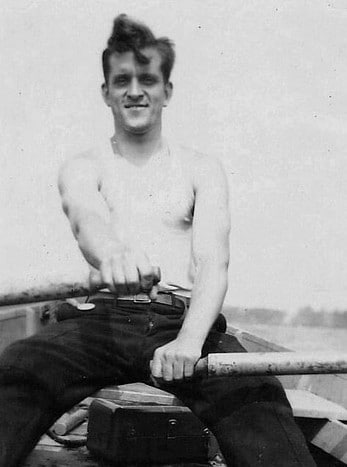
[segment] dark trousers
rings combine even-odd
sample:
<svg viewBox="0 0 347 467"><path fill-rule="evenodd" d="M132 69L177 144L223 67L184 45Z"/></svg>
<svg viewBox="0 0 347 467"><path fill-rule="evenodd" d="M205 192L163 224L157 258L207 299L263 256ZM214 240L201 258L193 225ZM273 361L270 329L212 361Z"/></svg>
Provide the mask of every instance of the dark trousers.
<svg viewBox="0 0 347 467"><path fill-rule="evenodd" d="M0 467L17 467L34 447L40 437L64 412L83 399L106 385L141 381L150 384L149 363L156 348L175 338L183 320L181 309L155 303L117 306L110 302L97 302L94 310L84 312L82 316L50 325L37 335L12 343L0 356ZM206 378L198 377L190 381L167 384L162 388L176 394L214 433L229 466L253 466L276 467L311 466L315 465L307 449L305 441L294 421L291 409L281 386L277 379L269 377L224 377ZM203 353L230 351L230 336L226 347L226 336L213 329L205 342ZM245 351L235 338L232 351L240 352Z"/></svg>

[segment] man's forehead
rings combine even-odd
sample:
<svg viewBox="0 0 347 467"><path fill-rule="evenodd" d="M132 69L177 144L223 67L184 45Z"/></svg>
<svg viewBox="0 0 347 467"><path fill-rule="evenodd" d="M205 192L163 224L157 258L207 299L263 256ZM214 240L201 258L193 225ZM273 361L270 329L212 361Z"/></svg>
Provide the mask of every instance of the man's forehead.
<svg viewBox="0 0 347 467"><path fill-rule="evenodd" d="M110 66L112 71L117 73L125 71L129 71L134 68L138 70L144 71L161 72L161 57L158 51L154 48L144 48L139 51L150 60L148 64L143 64L138 62L133 51L127 51L122 53L116 52L112 53L109 59Z"/></svg>

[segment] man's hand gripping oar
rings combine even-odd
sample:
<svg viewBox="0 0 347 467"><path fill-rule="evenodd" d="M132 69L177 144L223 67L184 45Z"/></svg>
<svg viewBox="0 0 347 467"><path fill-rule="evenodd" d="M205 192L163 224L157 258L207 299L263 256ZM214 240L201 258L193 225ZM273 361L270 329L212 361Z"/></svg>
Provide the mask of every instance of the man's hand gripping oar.
<svg viewBox="0 0 347 467"><path fill-rule="evenodd" d="M62 300L67 298L88 296L98 292L100 290L108 287L108 285L100 280L100 275L98 278L94 272L90 280L78 281L65 281L60 280L58 284L56 281L48 281L44 284L34 284L26 288L20 287L16 285L7 286L0 290L0 306L6 306L24 304L47 301ZM158 289L157 285L160 281L161 274L159 267L153 267L153 281L150 288L140 290L150 294L154 299Z"/></svg>

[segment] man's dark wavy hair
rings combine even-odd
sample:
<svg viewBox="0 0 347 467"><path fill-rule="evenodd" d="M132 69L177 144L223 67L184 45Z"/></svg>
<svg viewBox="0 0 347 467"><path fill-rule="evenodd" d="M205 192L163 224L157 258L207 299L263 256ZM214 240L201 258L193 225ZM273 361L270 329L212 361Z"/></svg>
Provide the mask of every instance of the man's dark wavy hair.
<svg viewBox="0 0 347 467"><path fill-rule="evenodd" d="M102 58L102 63L105 82L107 83L110 70L109 57L115 52L121 53L133 51L136 59L140 64L149 64L149 59L141 52L144 48L153 47L158 51L161 57L161 69L165 84L169 81L175 58L174 43L166 37L156 38L150 29L144 24L129 18L126 14L121 14L115 18L113 25L112 33L107 43L107 48L103 51Z"/></svg>

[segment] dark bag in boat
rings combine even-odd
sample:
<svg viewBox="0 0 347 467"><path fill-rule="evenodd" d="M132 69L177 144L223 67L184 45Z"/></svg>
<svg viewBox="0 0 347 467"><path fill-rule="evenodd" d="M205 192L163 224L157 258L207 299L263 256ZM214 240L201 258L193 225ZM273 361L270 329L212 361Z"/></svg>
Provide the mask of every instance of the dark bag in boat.
<svg viewBox="0 0 347 467"><path fill-rule="evenodd" d="M94 454L110 461L115 465L138 464L162 463L195 462L208 463L209 432L192 412L187 407L173 406L150 406L146 405L122 406L110 401L97 399L90 406L87 443L88 449Z"/></svg>

